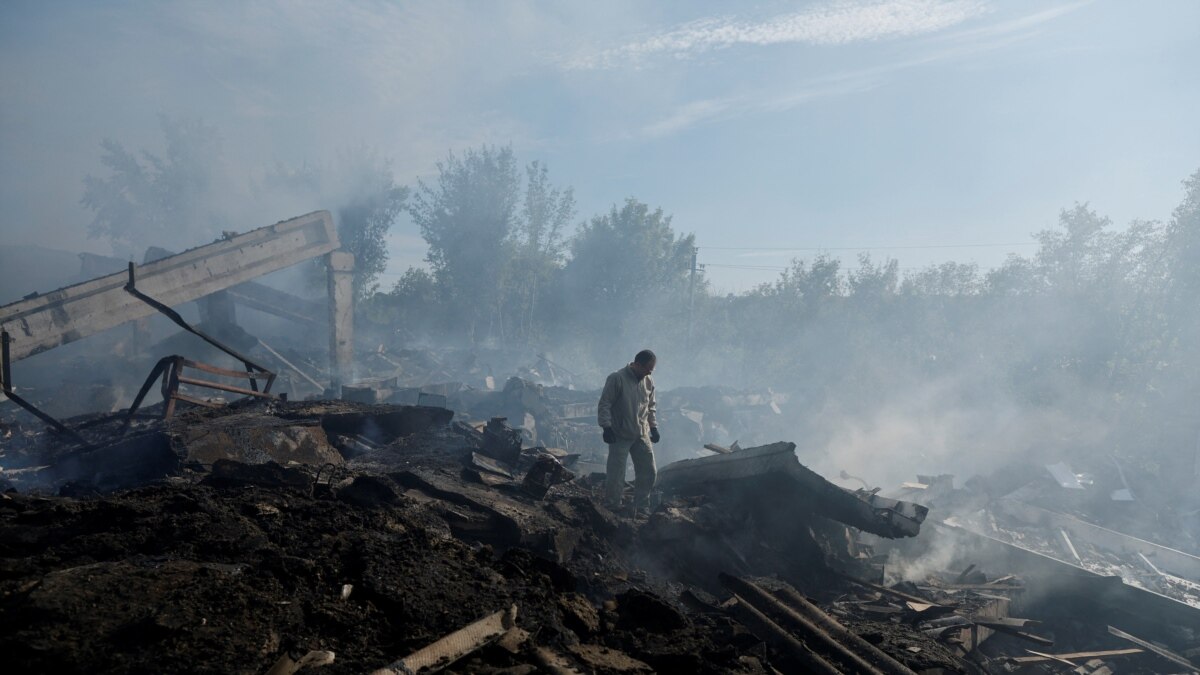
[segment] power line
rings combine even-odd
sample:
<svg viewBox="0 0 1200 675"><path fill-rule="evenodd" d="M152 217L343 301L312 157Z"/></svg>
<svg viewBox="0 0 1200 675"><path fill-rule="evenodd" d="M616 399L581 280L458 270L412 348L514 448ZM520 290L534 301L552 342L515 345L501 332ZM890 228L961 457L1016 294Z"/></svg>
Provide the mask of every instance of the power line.
<svg viewBox="0 0 1200 675"><path fill-rule="evenodd" d="M783 266L769 266L747 265L717 264L718 263L704 263L700 266L706 268L711 267L737 269L775 271L785 271L790 268Z"/></svg>
<svg viewBox="0 0 1200 675"><path fill-rule="evenodd" d="M1040 242L1012 242L1010 243L983 243L949 244L909 245L863 246L857 247L736 247L714 246L698 246L699 249L716 250L780 251L825 251L896 250L959 248L976 248L1022 246L1035 246Z"/></svg>

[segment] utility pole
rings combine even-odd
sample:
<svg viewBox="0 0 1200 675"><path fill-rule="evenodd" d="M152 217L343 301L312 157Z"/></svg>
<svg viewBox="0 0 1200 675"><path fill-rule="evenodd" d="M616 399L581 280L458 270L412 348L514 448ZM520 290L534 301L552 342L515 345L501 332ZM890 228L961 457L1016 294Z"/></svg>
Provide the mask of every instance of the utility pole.
<svg viewBox="0 0 1200 675"><path fill-rule="evenodd" d="M693 322L694 308L694 295L696 279L697 267L698 248L693 245L692 249L690 269L689 294L688 322L687 339L687 348L690 352L692 345Z"/></svg>

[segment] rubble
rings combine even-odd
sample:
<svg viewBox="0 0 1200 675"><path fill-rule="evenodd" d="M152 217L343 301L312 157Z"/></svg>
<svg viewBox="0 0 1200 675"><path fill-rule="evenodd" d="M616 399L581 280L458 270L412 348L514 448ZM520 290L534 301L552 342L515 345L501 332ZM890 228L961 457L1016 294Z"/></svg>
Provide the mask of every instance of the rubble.
<svg viewBox="0 0 1200 675"><path fill-rule="evenodd" d="M772 500L791 500L791 504L777 506L781 508L801 508L884 537L912 537L918 533L929 510L924 506L885 498L865 491L852 492L834 485L800 464L796 456L794 443L780 443L702 458L681 461L662 468L659 474L658 489L670 494L710 493L715 490L736 490L759 495Z"/></svg>
<svg viewBox="0 0 1200 675"><path fill-rule="evenodd" d="M278 350L254 339L314 394L340 393L344 400L294 400L226 388L245 399L215 402L184 393L139 410L65 420L63 430L36 428L27 417L6 416L0 434L0 644L17 670L55 672L160 672L202 669L243 672L528 672L1056 672L1150 672L1195 668L1200 558L1036 504L1005 477L980 478L970 490L955 490L949 476L920 476L895 493L838 487L800 462L794 442L745 448L762 419L778 417L786 395L700 387L662 393L659 410L666 439L650 515L611 511L600 502L604 452L593 422L595 394L558 386L571 375L545 357L496 388L498 370L469 353L379 349L358 359L379 364L374 376L354 382L337 380L339 343L328 360L280 343ZM1038 472L1051 488L1084 496L1098 486L1063 463Z"/></svg>

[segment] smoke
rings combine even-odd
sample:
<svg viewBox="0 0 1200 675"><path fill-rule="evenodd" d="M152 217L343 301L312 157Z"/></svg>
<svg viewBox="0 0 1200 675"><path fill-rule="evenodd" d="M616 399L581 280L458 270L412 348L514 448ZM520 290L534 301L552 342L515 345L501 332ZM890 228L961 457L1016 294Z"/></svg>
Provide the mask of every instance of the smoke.
<svg viewBox="0 0 1200 675"><path fill-rule="evenodd" d="M980 398L975 390L983 383L976 374L963 374L931 381L914 377L902 383L902 390L869 411L847 412L839 401L831 401L814 414L808 428L816 442L810 446L800 441L802 459L827 476L837 476L842 469L867 481L870 485L892 488L902 481L915 481L917 475L953 474L963 479L1018 461L1041 462L1100 445L1112 428L1100 410L1084 401L1092 396L1077 391L1078 399L1062 401L1051 407L1033 407L1019 403L1002 391L993 391Z"/></svg>
<svg viewBox="0 0 1200 675"><path fill-rule="evenodd" d="M962 550L957 536L949 535L927 538L926 545L913 550L909 547L898 546L890 549L886 569L888 583L903 581L923 582L932 575L952 569L952 565L961 559Z"/></svg>
<svg viewBox="0 0 1200 675"><path fill-rule="evenodd" d="M368 2L339 7L268 0L240 7L208 3L78 3L58 12L13 2L2 10L0 76L7 98L0 121L0 202L6 206L5 241L139 258L149 244L177 251L317 209L329 209L344 227L380 194L433 179L446 155L491 143L550 166L551 188L578 188L578 215L562 233L569 238L593 217L646 206L642 231L549 256L515 256L511 240L488 243L480 259L504 273L450 288L435 273L398 274L407 266L428 268L417 228L399 208L384 241L406 245L378 280L385 294L363 299L358 316L362 347L465 346L547 355L593 386L645 347L659 353L658 388L713 385L787 395L778 414L747 420L741 444L794 440L804 461L830 477L844 470L882 487L926 473L970 476L1008 463L1119 456L1136 477L1161 478L1175 494L1196 474L1194 402L1199 389L1195 186L1172 221L1118 227L1078 204L1027 253L990 271L967 259L912 272L932 254L909 254L852 269L829 255L751 269L764 284L724 295L700 266L718 247L816 245L860 236L881 241L1013 241L1048 227L1056 206L1089 197L1154 206L1143 217L1168 213L1196 126L1158 117L1114 151L1060 123L1087 109L1094 125L1132 125L1111 102L1080 99L1079 91L1122 91L1122 99L1160 101L1153 111L1194 110L1178 85L1142 95L1108 86L1057 87L1081 70L1030 79L1024 71L1005 71L1002 89L1033 80L1051 82L1053 96L1033 88L1025 100L971 87L932 104L978 100L984 109L952 108L955 125L939 114L890 115L925 98L886 98L909 88L881 86L887 79L964 55L909 53L900 33L880 68L865 51L850 59L872 84L844 100L844 68L785 77L755 39L697 53L657 71L563 71L562 55L603 52L681 23L648 10ZM321 350L327 336L242 312L248 330L280 348ZM299 295L323 295L321 270L309 263L265 281ZM71 347L55 360L81 359L99 371L118 338ZM1059 67L1073 59L1042 61L1033 35L1021 33L1020 63ZM1131 30L1127 39L1052 46L1073 55L1106 45L1145 46ZM1065 180L1041 186L1028 158L1053 150L1063 154L1040 163ZM650 142L630 132L657 119L684 119ZM17 365L19 382L60 382L33 361ZM1104 166L1125 153L1136 170L1108 170L1101 182L1078 166ZM18 290L3 276L8 299L54 287L47 278ZM1155 62L1148 82L1195 72ZM101 239L86 237L104 206L112 207ZM1018 25L997 6L996 24L971 27L981 32ZM777 64L842 61L831 47L821 59L778 59ZM124 362L111 367L141 377L150 365ZM728 109L708 122L677 113ZM923 121L937 129L888 127L897 120ZM737 83L721 92L700 87L723 79ZM152 345L166 337L154 321Z"/></svg>

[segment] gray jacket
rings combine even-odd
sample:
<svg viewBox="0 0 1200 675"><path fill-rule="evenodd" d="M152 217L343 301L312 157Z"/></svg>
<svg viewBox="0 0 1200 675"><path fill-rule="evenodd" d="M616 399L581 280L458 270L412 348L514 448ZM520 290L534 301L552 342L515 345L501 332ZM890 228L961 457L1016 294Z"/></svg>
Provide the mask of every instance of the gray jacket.
<svg viewBox="0 0 1200 675"><path fill-rule="evenodd" d="M608 376L598 404L598 422L601 427L612 427L618 440L632 441L640 439L650 446L650 427L657 427L654 387L651 375L639 380L629 365Z"/></svg>

